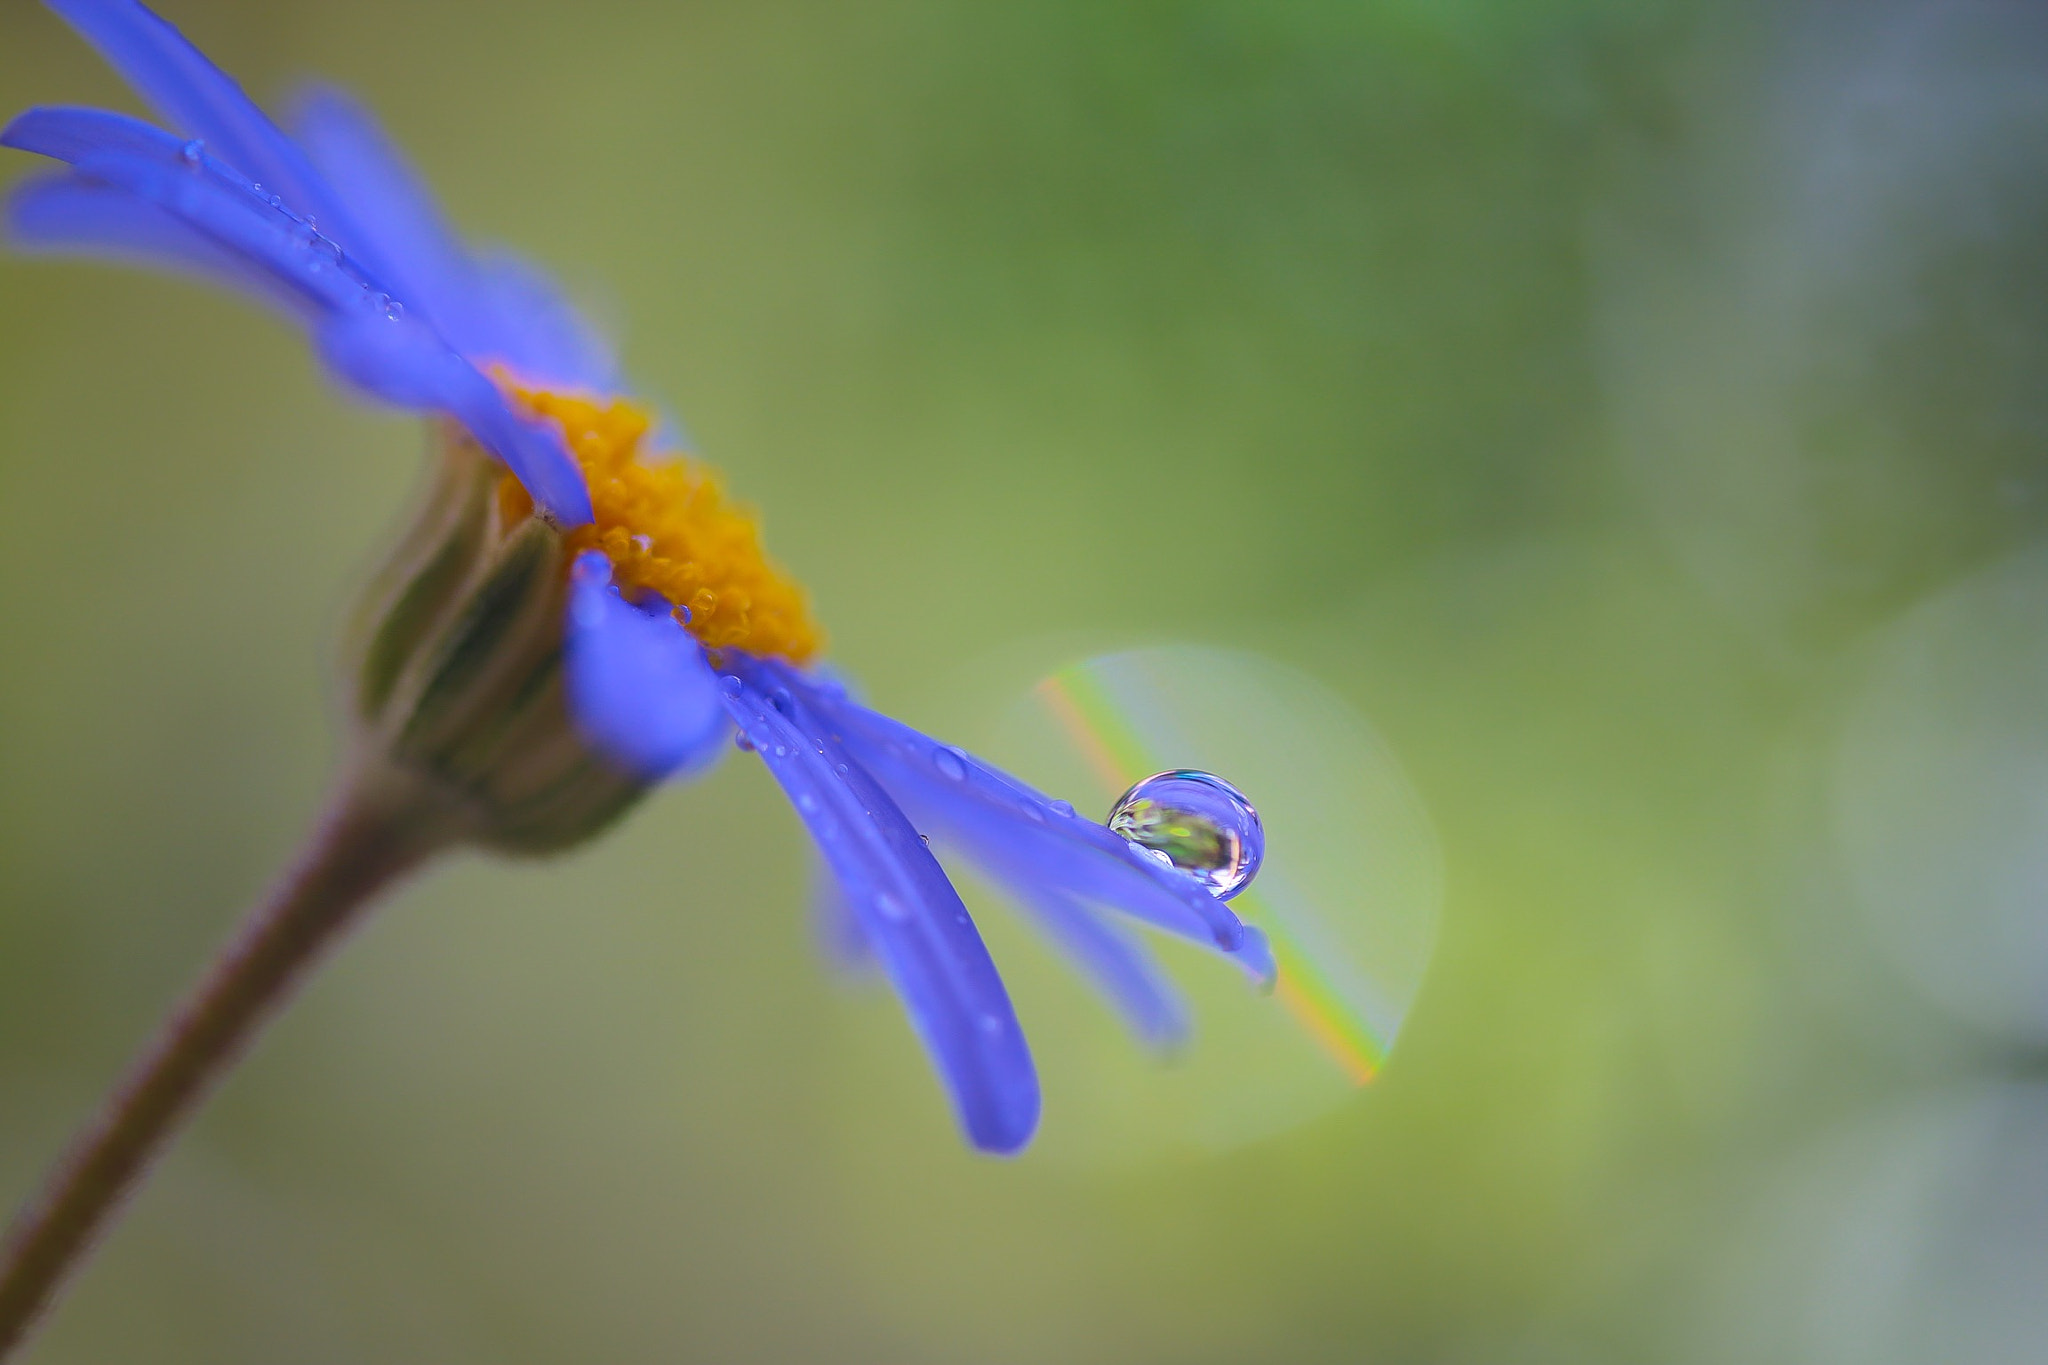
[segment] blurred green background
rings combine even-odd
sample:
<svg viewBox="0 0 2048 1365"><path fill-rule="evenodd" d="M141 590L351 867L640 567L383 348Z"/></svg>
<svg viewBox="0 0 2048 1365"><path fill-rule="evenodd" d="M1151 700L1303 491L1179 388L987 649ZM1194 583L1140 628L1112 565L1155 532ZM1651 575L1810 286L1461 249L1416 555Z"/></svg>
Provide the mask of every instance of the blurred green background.
<svg viewBox="0 0 2048 1365"><path fill-rule="evenodd" d="M1335 1112L1244 1149L1103 1166L970 1155L892 1001L834 980L811 941L801 831L756 764L658 796L613 837L556 864L449 863L399 894L266 1037L162 1168L26 1358L36 1361L1614 1362L1652 1360L2038 1360L2048 1344L2048 561L2048 22L2027 3L1508 0L550 4L163 2L169 16L267 102L314 74L350 85L384 116L468 230L544 260L616 331L633 375L766 512L771 547L811 585L841 662L894 715L972 742L1006 705L985 664L1026 640L1240 644L1309 670L1368 716L1408 769L1444 841L1447 896L1436 962L1390 1068ZM341 614L421 476L419 426L336 396L294 335L248 306L174 279L0 255L0 1201L18 1197L295 842L336 759L329 667ZM38 6L0 5L0 105L133 102L83 45ZM1025 934L990 931L1034 1037L1116 1027Z"/></svg>

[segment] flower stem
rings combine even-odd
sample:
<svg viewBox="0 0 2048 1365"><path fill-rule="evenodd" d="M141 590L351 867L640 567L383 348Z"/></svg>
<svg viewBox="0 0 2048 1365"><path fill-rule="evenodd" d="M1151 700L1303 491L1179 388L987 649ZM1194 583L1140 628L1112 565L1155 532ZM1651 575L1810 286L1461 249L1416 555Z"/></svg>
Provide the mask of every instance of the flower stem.
<svg viewBox="0 0 2048 1365"><path fill-rule="evenodd" d="M82 1260L147 1166L159 1155L183 1120L320 956L382 889L461 838L459 815L421 783L378 764L354 767L295 864L244 921L201 980L171 1016L48 1176L40 1195L21 1210L0 1246L0 1359L19 1347L66 1277Z"/></svg>

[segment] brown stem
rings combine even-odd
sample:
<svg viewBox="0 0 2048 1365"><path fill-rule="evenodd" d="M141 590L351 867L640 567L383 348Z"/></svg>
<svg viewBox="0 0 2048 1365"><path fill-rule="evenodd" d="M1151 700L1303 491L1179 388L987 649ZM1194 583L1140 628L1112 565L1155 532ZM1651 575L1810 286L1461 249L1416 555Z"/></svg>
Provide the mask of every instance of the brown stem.
<svg viewBox="0 0 2048 1365"><path fill-rule="evenodd" d="M162 1151L182 1121L321 954L383 888L456 840L459 832L450 812L419 785L384 768L368 767L354 770L297 862L242 924L194 990L183 1001L52 1171L40 1195L20 1212L0 1247L0 1359L20 1345L69 1272L79 1263L149 1163Z"/></svg>

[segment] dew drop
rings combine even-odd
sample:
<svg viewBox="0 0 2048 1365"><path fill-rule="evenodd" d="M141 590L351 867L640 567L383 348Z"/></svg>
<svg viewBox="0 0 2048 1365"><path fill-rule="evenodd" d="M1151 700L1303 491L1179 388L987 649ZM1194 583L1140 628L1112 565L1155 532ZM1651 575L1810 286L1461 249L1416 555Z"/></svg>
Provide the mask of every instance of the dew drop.
<svg viewBox="0 0 2048 1365"><path fill-rule="evenodd" d="M734 743L736 748L743 752L753 752L756 748L754 743L744 730L737 730L734 736Z"/></svg>
<svg viewBox="0 0 2048 1365"><path fill-rule="evenodd" d="M963 781L967 775L966 754L955 746L941 746L935 752L933 759L934 764L944 776L955 781Z"/></svg>
<svg viewBox="0 0 2048 1365"><path fill-rule="evenodd" d="M1055 800L1050 803L1050 808L1054 814L1064 818L1073 818L1076 814L1075 809L1071 803L1064 800Z"/></svg>
<svg viewBox="0 0 2048 1365"><path fill-rule="evenodd" d="M908 911L901 901L886 891L877 895L875 903L876 909L884 918L893 922L900 922L908 918Z"/></svg>
<svg viewBox="0 0 2048 1365"><path fill-rule="evenodd" d="M794 700L787 688L776 688L770 695L770 704L777 711L786 717L791 716L794 710Z"/></svg>
<svg viewBox="0 0 2048 1365"><path fill-rule="evenodd" d="M991 1036L998 1035L1003 1031L1002 1021L996 1016L992 1014L982 1014L978 1020L978 1025L983 1033Z"/></svg>
<svg viewBox="0 0 2048 1365"><path fill-rule="evenodd" d="M195 138L185 143L180 152L181 159L187 167L196 170L202 167L204 152L204 140Z"/></svg>
<svg viewBox="0 0 2048 1365"><path fill-rule="evenodd" d="M726 693L733 696L739 696L743 690L744 685L741 679L734 675L725 675L721 680L721 685Z"/></svg>
<svg viewBox="0 0 2048 1365"><path fill-rule="evenodd" d="M1256 874L1264 853L1264 836L1259 814L1242 792L1217 775L1193 769L1175 769L1156 774L1135 784L1115 804L1107 822L1109 828L1129 843L1132 849L1191 876L1207 891L1219 899L1229 899L1243 889Z"/></svg>

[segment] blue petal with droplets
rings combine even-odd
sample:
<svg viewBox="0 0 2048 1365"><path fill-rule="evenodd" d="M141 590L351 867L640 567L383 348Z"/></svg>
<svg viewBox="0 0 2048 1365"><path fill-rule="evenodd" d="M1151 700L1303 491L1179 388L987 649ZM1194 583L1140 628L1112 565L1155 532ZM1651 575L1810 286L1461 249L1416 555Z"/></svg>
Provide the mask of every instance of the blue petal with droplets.
<svg viewBox="0 0 2048 1365"><path fill-rule="evenodd" d="M97 110L46 108L27 111L0 133L0 143L72 162L81 178L122 192L153 214L169 215L301 299L314 314L315 342L332 369L365 391L401 406L448 411L513 471L541 507L561 525L585 524L593 515L583 477L552 430L514 414L500 390L421 318L407 314L402 304L339 247L274 196L268 196L208 152L195 154L164 131L125 116Z"/></svg>
<svg viewBox="0 0 2048 1365"><path fill-rule="evenodd" d="M527 382L607 391L619 381L611 351L582 321L543 272L510 255L475 256L447 224L427 186L388 139L372 116L343 92L315 86L301 95L293 123L311 158L347 204L359 239L351 248L394 284L394 290L423 311L458 350L471 357L505 363Z"/></svg>
<svg viewBox="0 0 2048 1365"><path fill-rule="evenodd" d="M937 862L890 795L835 739L827 726L765 674L757 660L729 659L740 685L725 692L729 709L805 821L945 1083L970 1142L987 1152L1008 1153L1022 1149L1036 1128L1040 1103L1035 1068L1005 989L968 912Z"/></svg>
<svg viewBox="0 0 2048 1365"><path fill-rule="evenodd" d="M309 156L349 205L358 238L349 244L350 252L392 283L393 291L431 320L457 349L468 349L465 322L474 296L474 271L467 250L440 217L431 194L385 137L373 118L344 93L318 85L301 93L292 123Z"/></svg>
<svg viewBox="0 0 2048 1365"><path fill-rule="evenodd" d="M919 820L992 867L999 862L1030 869L1030 876L1088 902L1112 907L1175 933L1234 953L1244 942L1246 928L1232 911L1185 876L1134 851L1123 839L969 754L943 746L895 720L847 701L818 693L797 671L777 666L779 677L842 728L846 743Z"/></svg>
<svg viewBox="0 0 2048 1365"><path fill-rule="evenodd" d="M14 245L31 251L81 253L189 273L254 297L308 325L317 314L302 294L161 209L120 190L67 174L35 177L19 185L8 195L7 234Z"/></svg>
<svg viewBox="0 0 2048 1365"><path fill-rule="evenodd" d="M699 645L667 611L646 611L624 601L611 581L611 567L602 552L588 551L573 566L565 641L565 678L572 715L591 744L627 769L652 780L704 768L725 751L730 730L721 691Z"/></svg>
<svg viewBox="0 0 2048 1365"><path fill-rule="evenodd" d="M338 205L303 154L241 89L169 23L134 0L46 0L47 4L102 53L103 57L173 125L205 141L214 156L311 215L339 217ZM329 231L340 229L340 222L330 222Z"/></svg>

